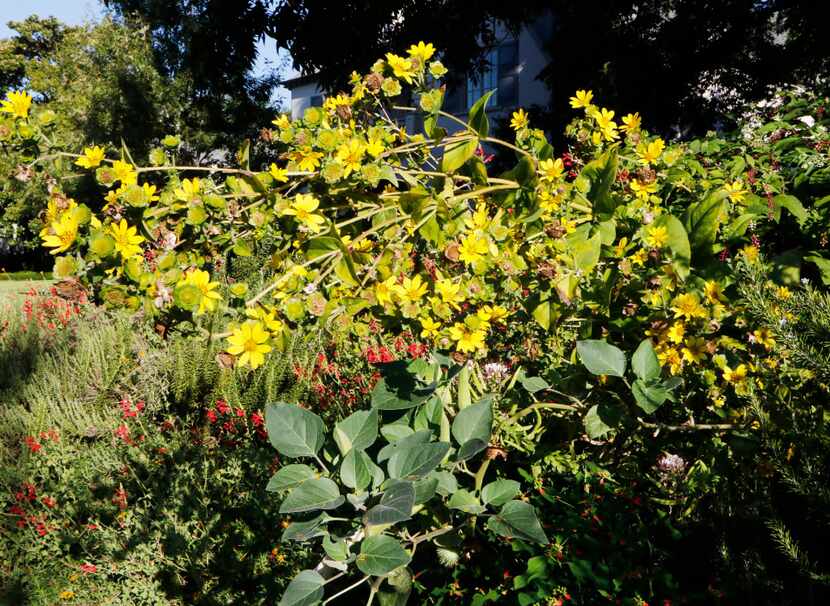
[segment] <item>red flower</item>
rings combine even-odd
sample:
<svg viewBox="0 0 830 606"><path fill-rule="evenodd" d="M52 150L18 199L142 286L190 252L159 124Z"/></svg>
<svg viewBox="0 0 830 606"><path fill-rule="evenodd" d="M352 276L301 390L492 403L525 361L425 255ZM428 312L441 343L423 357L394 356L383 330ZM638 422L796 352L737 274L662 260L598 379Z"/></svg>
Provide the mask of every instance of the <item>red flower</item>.
<svg viewBox="0 0 830 606"><path fill-rule="evenodd" d="M45 496L41 498L41 502L48 508L52 508L56 506L57 502L54 498L47 496Z"/></svg>
<svg viewBox="0 0 830 606"><path fill-rule="evenodd" d="M254 427L260 427L264 425L264 417L259 412L255 412L251 414L251 421Z"/></svg>
<svg viewBox="0 0 830 606"><path fill-rule="evenodd" d="M94 564L86 563L86 562L80 566L81 570L81 571L87 574L93 574L97 572L97 568Z"/></svg>
<svg viewBox="0 0 830 606"><path fill-rule="evenodd" d="M130 431L127 425L122 423L115 431L115 436L121 439L126 442L130 442Z"/></svg>
<svg viewBox="0 0 830 606"><path fill-rule="evenodd" d="M216 409L220 414L224 415L230 413L231 409L229 405L228 405L226 401L220 399L216 401Z"/></svg>
<svg viewBox="0 0 830 606"><path fill-rule="evenodd" d="M43 447L40 443L36 441L34 437L28 436L23 440L32 453L36 453Z"/></svg>
<svg viewBox="0 0 830 606"><path fill-rule="evenodd" d="M387 363L392 361L395 359L393 354L384 346L382 346L379 351L380 361L383 363Z"/></svg>
<svg viewBox="0 0 830 606"><path fill-rule="evenodd" d="M241 408L236 408L235 411L236 416L240 418L244 418L245 416L245 411Z"/></svg>
<svg viewBox="0 0 830 606"><path fill-rule="evenodd" d="M218 417L217 417L216 413L212 410L208 410L206 414L207 417L210 423L214 423L216 422Z"/></svg>

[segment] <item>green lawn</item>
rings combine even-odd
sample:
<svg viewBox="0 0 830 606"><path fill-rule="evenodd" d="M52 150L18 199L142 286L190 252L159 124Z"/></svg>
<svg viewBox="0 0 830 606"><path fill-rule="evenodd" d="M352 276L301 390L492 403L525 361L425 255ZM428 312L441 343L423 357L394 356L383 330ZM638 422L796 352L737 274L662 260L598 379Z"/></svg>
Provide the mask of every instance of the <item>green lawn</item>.
<svg viewBox="0 0 830 606"><path fill-rule="evenodd" d="M53 280L4 280L0 279L0 303L10 302L22 296L32 288L39 290L46 288Z"/></svg>

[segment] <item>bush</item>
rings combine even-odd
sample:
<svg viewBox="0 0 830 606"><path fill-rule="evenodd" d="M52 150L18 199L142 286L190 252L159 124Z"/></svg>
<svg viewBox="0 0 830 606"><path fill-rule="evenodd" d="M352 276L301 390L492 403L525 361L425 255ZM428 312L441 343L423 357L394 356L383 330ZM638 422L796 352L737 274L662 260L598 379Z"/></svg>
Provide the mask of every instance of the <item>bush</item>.
<svg viewBox="0 0 830 606"><path fill-rule="evenodd" d="M558 156L522 110L512 114L513 142L491 136L486 94L471 110L467 124L441 111L443 70L430 45L419 44L402 57L390 53L365 76L354 74L351 92L331 97L295 122L282 115L261 136L278 162L254 167L248 145L238 151L238 167L178 167L170 150L154 152L146 168L94 146L67 157L94 174L107 204L99 210L53 192L42 240L56 258L54 272L105 308L131 311L171 344L184 343L173 400L183 413L218 391L233 393L233 403L264 407L270 441L283 458L272 479L268 514L291 514L285 544L323 538L309 549L317 556L288 586L282 602L317 601L353 589L372 601L403 603L413 592L436 602L473 594L476 604L514 596L520 602L619 599L635 604L658 598L696 601L741 595L762 577L767 595L779 603L824 591L824 566L766 491L778 482L809 495L797 505L818 518L816 484L823 476L824 384L813 346L820 349L821 303L808 286L826 279L828 137L825 98L806 91L785 91L750 109L741 132L670 144L644 130L639 114L622 116L594 104L591 91L577 91L570 104L580 113L568 129L573 146ZM370 375L341 390L325 356L316 360L314 413L281 382L296 345L321 354L332 334L341 367ZM24 92L7 96L7 139L37 156L53 154L42 119ZM679 568L672 541L702 532L699 542L680 544L708 564L705 581ZM601 505L576 501L587 520L570 539L567 527L578 521L563 509L582 492L599 493ZM469 564L485 543L502 555L507 568ZM631 498L644 508L606 529L596 507L621 515ZM781 448L803 432L809 435L803 467ZM424 123L424 133L406 133L393 116L413 113ZM637 563L603 549L620 538L627 541ZM510 168L498 172L484 148L498 148ZM805 343L779 327L796 320L805 326ZM395 105L404 88L418 107ZM674 570L662 574L650 558L656 554ZM447 570L418 545L428 542ZM790 589L795 578L809 581L802 592ZM637 540L627 532L642 527L649 538Z"/></svg>

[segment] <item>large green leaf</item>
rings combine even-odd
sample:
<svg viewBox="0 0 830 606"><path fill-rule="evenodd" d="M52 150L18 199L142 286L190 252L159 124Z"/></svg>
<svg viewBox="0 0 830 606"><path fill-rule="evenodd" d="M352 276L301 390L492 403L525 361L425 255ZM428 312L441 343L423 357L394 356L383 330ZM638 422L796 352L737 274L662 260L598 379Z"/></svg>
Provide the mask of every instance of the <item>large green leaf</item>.
<svg viewBox="0 0 830 606"><path fill-rule="evenodd" d="M649 414L655 412L670 396L669 392L660 386L650 386L638 379L632 384L632 391L637 405L644 411Z"/></svg>
<svg viewBox="0 0 830 606"><path fill-rule="evenodd" d="M631 365L632 369L639 379L645 381L649 381L658 378L661 373L661 367L650 339L644 339L640 344L632 357Z"/></svg>
<svg viewBox="0 0 830 606"><path fill-rule="evenodd" d="M518 538L545 544L549 542L547 537L538 520L535 510L532 505L518 500L514 500L506 503L498 514L491 517L487 525L490 530L508 538Z"/></svg>
<svg viewBox="0 0 830 606"><path fill-rule="evenodd" d="M598 262L600 257L602 241L601 233L597 233L590 238L572 244L571 251L574 263L574 268L586 274L590 274Z"/></svg>
<svg viewBox="0 0 830 606"><path fill-rule="evenodd" d="M324 550L329 558L334 561L345 561L349 559L349 545L344 539L336 540L332 540L329 535L325 535L322 542Z"/></svg>
<svg viewBox="0 0 830 606"><path fill-rule="evenodd" d="M469 115L468 123L471 129L478 133L479 137L487 137L489 133L489 123L486 111L486 105L493 94L496 90L492 90L485 93L482 97L477 100L470 110Z"/></svg>
<svg viewBox="0 0 830 606"><path fill-rule="evenodd" d="M383 576L402 566L406 566L411 561L411 556L395 538L385 535L377 535L368 537L362 541L360 553L356 559L356 564L359 570L368 576Z"/></svg>
<svg viewBox="0 0 830 606"><path fill-rule="evenodd" d="M377 454L376 461L380 463L390 458L396 452L400 449L404 449L419 444L429 443L432 437L432 433L429 429L424 429L411 434L396 440L383 447ZM386 428L390 427L390 424L383 427Z"/></svg>
<svg viewBox="0 0 830 606"><path fill-rule="evenodd" d="M619 202L611 193L611 188L617 177L617 156L615 151L608 151L599 158L588 163L581 173L581 177L586 177L591 184L587 196L592 205L596 215L604 219L611 216Z"/></svg>
<svg viewBox="0 0 830 606"><path fill-rule="evenodd" d="M375 441L378 434L378 415L377 410L362 410L354 413L342 421L336 424L332 435L342 454L348 453L352 448L366 451Z"/></svg>
<svg viewBox="0 0 830 606"><path fill-rule="evenodd" d="M466 139L449 144L444 147L444 152L441 167L442 172L449 173L453 173L466 163L466 161L473 157L478 146L478 138Z"/></svg>
<svg viewBox="0 0 830 606"><path fill-rule="evenodd" d="M266 490L270 492L277 492L289 490L316 476L318 472L309 466L302 464L291 464L281 468L272 476L267 485Z"/></svg>
<svg viewBox="0 0 830 606"><path fill-rule="evenodd" d="M410 519L416 498L415 488L412 482L406 481L399 481L391 484L384 492L379 503L366 512L366 523L372 525L391 524Z"/></svg>
<svg viewBox="0 0 830 606"><path fill-rule="evenodd" d="M277 606L314 606L320 603L324 596L324 589L325 579L318 573L313 570L303 570L291 581Z"/></svg>
<svg viewBox="0 0 830 606"><path fill-rule="evenodd" d="M514 480L504 479L499 479L488 484L483 487L481 493L482 501L486 504L494 506L500 506L506 503L518 495L520 491L520 483Z"/></svg>
<svg viewBox="0 0 830 606"><path fill-rule="evenodd" d="M462 489L455 492L450 498L447 503L447 507L451 509L456 509L471 514L476 515L484 512L485 508L481 504L478 498L475 494L465 489Z"/></svg>
<svg viewBox="0 0 830 606"><path fill-rule="evenodd" d="M341 479L344 485L356 490L361 491L368 487L372 479L372 473L373 463L368 455L362 450L354 448L347 453L341 462L340 473Z"/></svg>
<svg viewBox="0 0 830 606"><path fill-rule="evenodd" d="M492 396L486 396L476 403L459 411L452 423L452 434L460 446L470 440L475 439L488 442L490 438L493 418L492 409Z"/></svg>
<svg viewBox="0 0 830 606"><path fill-rule="evenodd" d="M344 498L340 493L338 487L330 478L314 478L304 482L290 492L282 503L279 511L283 514L335 509L344 502Z"/></svg>
<svg viewBox="0 0 830 606"><path fill-rule="evenodd" d="M626 365L626 359L624 354L620 349L601 340L583 340L577 342L576 349L581 361L590 372L595 375L608 375L620 377L624 376Z"/></svg>
<svg viewBox="0 0 830 606"><path fill-rule="evenodd" d="M584 423L588 436L593 439L601 438L610 432L619 422L621 415L620 410L614 406L606 404L596 404L589 409L584 419Z"/></svg>
<svg viewBox="0 0 830 606"><path fill-rule="evenodd" d="M688 275L691 258L691 249L687 232L680 220L669 214L662 214L657 217L653 223L654 227L664 227L668 235L667 246L672 253L675 263L674 267L680 277L684 278Z"/></svg>
<svg viewBox="0 0 830 606"><path fill-rule="evenodd" d="M315 414L298 406L284 403L267 405L265 413L267 433L270 441L281 455L291 458L295 458L308 456L313 457L323 445L325 437L325 427L323 421Z"/></svg>
<svg viewBox="0 0 830 606"><path fill-rule="evenodd" d="M435 392L436 384L425 385L417 380L415 373L411 371L410 364L400 361L382 365L382 378L377 383L372 393L372 407L381 410L405 410L417 406L425 401Z"/></svg>
<svg viewBox="0 0 830 606"><path fill-rule="evenodd" d="M689 237L691 248L703 254L711 254L711 247L715 242L719 226L724 216L725 201L727 194L722 188L702 200L689 205L684 218L685 228Z"/></svg>
<svg viewBox="0 0 830 606"><path fill-rule="evenodd" d="M421 444L396 450L390 458L387 467L390 478L419 478L434 470L450 450L450 444L445 442L437 442L435 443Z"/></svg>
<svg viewBox="0 0 830 606"><path fill-rule="evenodd" d="M326 514L322 513L309 521L296 521L291 523L285 530L281 538L283 542L292 540L294 541L303 542L317 537L326 535L327 532L323 525L330 519Z"/></svg>
<svg viewBox="0 0 830 606"><path fill-rule="evenodd" d="M797 220L799 224L803 223L808 217L808 213L798 198L792 195L780 194L775 197L773 201L776 206L789 210Z"/></svg>

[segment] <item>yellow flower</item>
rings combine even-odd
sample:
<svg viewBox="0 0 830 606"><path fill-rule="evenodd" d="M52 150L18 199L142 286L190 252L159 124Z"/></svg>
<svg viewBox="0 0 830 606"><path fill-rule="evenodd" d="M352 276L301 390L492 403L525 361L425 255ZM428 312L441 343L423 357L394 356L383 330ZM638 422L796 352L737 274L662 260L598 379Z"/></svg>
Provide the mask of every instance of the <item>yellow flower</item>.
<svg viewBox="0 0 830 606"><path fill-rule="evenodd" d="M98 145L84 148L83 153L75 162L75 164L88 169L98 167L104 159L105 153L104 149Z"/></svg>
<svg viewBox="0 0 830 606"><path fill-rule="evenodd" d="M632 263L638 266L643 266L647 258L647 254L644 249L640 248L635 253L631 255L630 259L631 259Z"/></svg>
<svg viewBox="0 0 830 606"><path fill-rule="evenodd" d="M289 116L286 114L282 114L275 118L271 123L281 129L285 129L290 127L291 122Z"/></svg>
<svg viewBox="0 0 830 606"><path fill-rule="evenodd" d="M442 302L457 310L459 309L459 304L464 301L464 296L461 290L461 283L456 283L449 279L439 279L435 284L435 291L441 298Z"/></svg>
<svg viewBox="0 0 830 606"><path fill-rule="evenodd" d="M338 148L337 157L343 164L344 168L344 176L348 176L353 171L359 170L361 166L361 161L364 155L366 149L362 142L358 139L353 139Z"/></svg>
<svg viewBox="0 0 830 606"><path fill-rule="evenodd" d="M653 226L648 228L646 237L644 239L647 245L653 248L662 248L667 243L669 235L666 227L660 226Z"/></svg>
<svg viewBox="0 0 830 606"><path fill-rule="evenodd" d="M65 590L59 593L59 598L63 600L71 600L75 595L74 591L69 590Z"/></svg>
<svg viewBox="0 0 830 606"><path fill-rule="evenodd" d="M488 317L488 321L493 322L498 322L508 316L508 310L503 307L499 305L484 305L478 312L484 312Z"/></svg>
<svg viewBox="0 0 830 606"><path fill-rule="evenodd" d="M674 298L671 308L677 318L682 317L687 320L698 318L705 318L707 314L706 310L700 303L698 295L694 293L685 293Z"/></svg>
<svg viewBox="0 0 830 606"><path fill-rule="evenodd" d="M43 246L47 248L51 248L50 254L57 254L65 251L71 247L78 235L78 223L72 216L71 212L64 212L59 220L51 223L51 229L42 231L41 236L43 240Z"/></svg>
<svg viewBox="0 0 830 606"><path fill-rule="evenodd" d="M404 278L403 283L396 286L396 292L401 299L402 300L415 304L420 301L427 290L427 285L422 280L421 275L415 275L413 279L408 278Z"/></svg>
<svg viewBox="0 0 830 606"><path fill-rule="evenodd" d="M747 245L742 248L740 252L749 263L753 263L758 260L759 253L759 249L753 245Z"/></svg>
<svg viewBox="0 0 830 606"><path fill-rule="evenodd" d="M370 155L375 158L379 156L385 149L385 143L381 138L377 137L371 137L366 146L366 152Z"/></svg>
<svg viewBox="0 0 830 606"><path fill-rule="evenodd" d="M243 366L247 365L252 369L256 369L264 363L266 353L271 352L271 346L267 344L270 335L259 320L248 320L232 332L234 333L226 339L230 345L227 350L231 355L238 356L239 364Z"/></svg>
<svg viewBox="0 0 830 606"><path fill-rule="evenodd" d="M482 260L488 252L489 248L488 242L486 238L473 233L465 237L462 241L459 247L459 259L467 264L471 264Z"/></svg>
<svg viewBox="0 0 830 606"><path fill-rule="evenodd" d="M592 91L588 90L577 90L574 97L570 97L570 103L571 107L576 109L581 108L586 108L590 107L593 96Z"/></svg>
<svg viewBox="0 0 830 606"><path fill-rule="evenodd" d="M419 320L423 329L420 334L421 338L427 339L431 339L435 337L440 333L441 327L441 323L436 321L429 317L421 317Z"/></svg>
<svg viewBox="0 0 830 606"><path fill-rule="evenodd" d="M285 326L283 322L275 316L277 313L275 309L266 310L264 307L257 307L253 309L249 308L246 311L246 316L254 320L260 321L264 326L270 332L272 336L276 336L282 331Z"/></svg>
<svg viewBox="0 0 830 606"><path fill-rule="evenodd" d="M564 172L564 164L561 158L554 159L556 160L550 159L542 160L539 164L539 169L542 174L541 179L544 182L553 182L561 179Z"/></svg>
<svg viewBox="0 0 830 606"><path fill-rule="evenodd" d="M291 206L283 211L283 215L294 216L303 225L313 232L317 232L321 230L325 221L324 217L313 212L319 207L319 200L310 194L298 194L295 198Z"/></svg>
<svg viewBox="0 0 830 606"><path fill-rule="evenodd" d="M135 172L134 167L130 164L121 160L117 160L113 162L114 181L120 181L122 185L126 185L135 184L137 181L137 173Z"/></svg>
<svg viewBox="0 0 830 606"><path fill-rule="evenodd" d="M484 348L485 333L478 329L474 330L462 323L455 323L449 330L450 337L457 342L457 350L463 353L471 353Z"/></svg>
<svg viewBox="0 0 830 606"><path fill-rule="evenodd" d="M682 350L683 357L685 360L694 364L700 363L705 357L706 353L706 342L704 338L700 337L691 337L685 340L683 349Z"/></svg>
<svg viewBox="0 0 830 606"><path fill-rule="evenodd" d="M433 56L435 49L431 43L425 44L422 40L416 45L412 44L408 50L408 54L412 57L416 57L424 64Z"/></svg>
<svg viewBox="0 0 830 606"><path fill-rule="evenodd" d="M529 123L528 114L521 108L516 111L512 113L510 125L513 129L517 131L526 128Z"/></svg>
<svg viewBox="0 0 830 606"><path fill-rule="evenodd" d="M790 298L792 294L789 288L785 286L780 286L776 288L776 296L781 299L786 300Z"/></svg>
<svg viewBox="0 0 830 606"><path fill-rule="evenodd" d="M728 366L724 366L723 371L723 377L727 382L735 384L741 384L746 380L747 374L747 368L745 364L740 364L733 370Z"/></svg>
<svg viewBox="0 0 830 606"><path fill-rule="evenodd" d="M315 171L320 164L320 160L323 156L323 153L313 151L309 148L304 148L302 149L291 153L291 159L296 163L299 170L311 172Z"/></svg>
<svg viewBox="0 0 830 606"><path fill-rule="evenodd" d="M712 304L716 304L724 301L725 299L723 294L721 285L713 280L711 280L704 283L704 295L708 302Z"/></svg>
<svg viewBox="0 0 830 606"><path fill-rule="evenodd" d="M601 110L593 112L593 116L605 139L609 141L618 138L617 126L613 119L615 112L602 107Z"/></svg>
<svg viewBox="0 0 830 606"><path fill-rule="evenodd" d="M221 295L214 290L219 287L219 283L210 281L210 274L206 271L197 269L193 269L186 274L184 278L180 283L192 285L196 287L200 290L202 296L199 303L199 307L196 313L201 314L207 311L212 311L216 309L217 302L221 300Z"/></svg>
<svg viewBox="0 0 830 606"><path fill-rule="evenodd" d="M158 201L160 198L156 193L157 189L155 185L152 185L148 183L144 183L142 186L142 191L145 199L147 203Z"/></svg>
<svg viewBox="0 0 830 606"><path fill-rule="evenodd" d="M634 132L640 129L641 123L641 118L639 113L630 113L625 116L621 118L623 124L622 129L629 133Z"/></svg>
<svg viewBox="0 0 830 606"><path fill-rule="evenodd" d="M734 203L738 203L744 200L745 196L750 192L743 188L742 180L738 179L731 183L727 182L723 186L730 200Z"/></svg>
<svg viewBox="0 0 830 606"><path fill-rule="evenodd" d="M397 289L397 283L396 278L393 276L382 282L377 283L375 287L375 295L379 304L383 305L393 302L393 294L395 294Z"/></svg>
<svg viewBox="0 0 830 606"><path fill-rule="evenodd" d="M775 345L775 341L773 336L768 328L756 329L752 334L758 344L762 345L766 350L771 350Z"/></svg>
<svg viewBox="0 0 830 606"><path fill-rule="evenodd" d="M285 183L289 180L286 169L278 167L275 163L271 163L269 169L269 173L274 180L281 183Z"/></svg>
<svg viewBox="0 0 830 606"><path fill-rule="evenodd" d="M386 56L388 64L392 69L395 76L402 79L411 85L412 82L412 78L415 74L413 63L410 59L406 59L392 53L387 53Z"/></svg>
<svg viewBox="0 0 830 606"><path fill-rule="evenodd" d="M651 142L647 143L644 141L638 144L636 148L636 152L642 163L649 164L656 162L659 158L665 148L665 143L660 137Z"/></svg>
<svg viewBox="0 0 830 606"><path fill-rule="evenodd" d="M656 182L646 184L641 182L637 179L632 179L630 183L631 190L639 200L647 201L652 193L657 191L658 187Z"/></svg>
<svg viewBox="0 0 830 606"><path fill-rule="evenodd" d="M685 332L685 324L682 322L674 322L667 332L667 335L670 341L677 344L682 343L684 338Z"/></svg>
<svg viewBox="0 0 830 606"><path fill-rule="evenodd" d="M465 217L465 225L471 230L477 230L482 231L487 229L490 220L488 214L486 204L482 202L478 204L472 215Z"/></svg>
<svg viewBox="0 0 830 606"><path fill-rule="evenodd" d="M140 243L144 242L145 238L137 234L137 228L134 226L128 226L127 221L122 218L119 224L110 224L109 231L115 242L115 250L121 254L123 260L131 258L141 252Z"/></svg>
<svg viewBox="0 0 830 606"><path fill-rule="evenodd" d="M9 91L6 96L5 100L0 101L0 112L4 113L8 113L16 117L27 119L32 102L32 97L26 91Z"/></svg>
<svg viewBox="0 0 830 606"><path fill-rule="evenodd" d="M676 375L682 370L683 363L681 353L673 348L662 348L657 351L657 356L661 366L668 366L671 374Z"/></svg>
<svg viewBox="0 0 830 606"><path fill-rule="evenodd" d="M174 192L178 200L187 202L195 199L199 197L201 190L201 182L199 178L194 177L193 179L184 179L179 186Z"/></svg>

